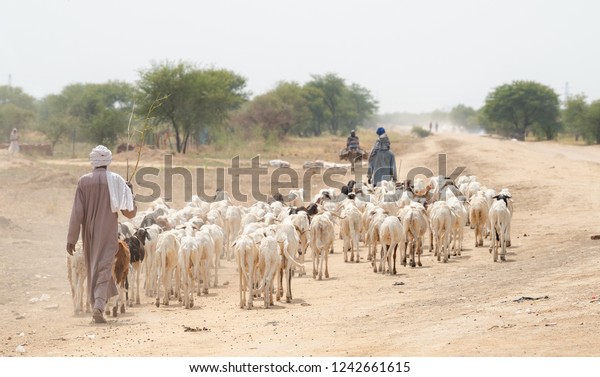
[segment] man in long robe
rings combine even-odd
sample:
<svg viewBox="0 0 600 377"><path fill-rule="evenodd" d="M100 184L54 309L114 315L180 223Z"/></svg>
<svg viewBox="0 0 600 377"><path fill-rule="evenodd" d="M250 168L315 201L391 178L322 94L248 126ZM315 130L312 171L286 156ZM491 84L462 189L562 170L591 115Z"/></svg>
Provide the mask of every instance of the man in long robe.
<svg viewBox="0 0 600 377"><path fill-rule="evenodd" d="M395 156L390 149L390 141L383 127L379 127L376 132L378 136L378 138L370 154L368 162L368 170L367 175L369 182L375 187L383 180L390 180L397 181L397 176L395 160Z"/></svg>
<svg viewBox="0 0 600 377"><path fill-rule="evenodd" d="M79 179L70 219L67 241L67 252L72 255L81 230L87 273L87 284L90 301L93 305L93 321L97 323L106 323L103 314L107 301L118 293L112 273L114 259L118 249L118 210L127 217L132 218L136 215L137 209L133 200L133 191L130 184L117 174L108 171L107 168L112 160L112 153L105 146L96 146L90 155L90 162L94 168L92 172L85 175Z"/></svg>

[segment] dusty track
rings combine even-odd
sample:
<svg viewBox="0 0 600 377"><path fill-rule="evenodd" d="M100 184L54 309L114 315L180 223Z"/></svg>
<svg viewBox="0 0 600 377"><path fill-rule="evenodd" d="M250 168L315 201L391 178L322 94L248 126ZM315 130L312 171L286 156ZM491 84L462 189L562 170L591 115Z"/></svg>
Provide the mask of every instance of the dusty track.
<svg viewBox="0 0 600 377"><path fill-rule="evenodd" d="M402 160L401 177L413 166L425 166L437 173L437 153L446 153L449 171L460 165L490 188L509 188L515 201L511 247L505 263L493 263L486 247L474 249L473 232L465 228L465 251L445 265L438 262L426 251L422 268L400 268L397 277L372 273L363 247L360 264L343 263L340 240L336 241L336 253L330 257L330 279L318 281L305 277L293 279L294 300L291 304L277 303L273 309L265 310L258 299L252 311L238 309L238 287L233 263L224 262L220 271L221 285L197 300L194 309L186 310L179 305L155 308L153 298L143 297L142 304L104 325L92 325L89 315L73 316L66 273L65 236L77 177L88 170L85 165L22 159L0 164L0 356L392 356L600 356L600 350L600 274L600 241L590 241L590 234L600 233L600 148L567 146L551 143L521 143L474 136L433 136L413 143L393 143L395 154ZM548 298L532 301L514 302L522 296ZM49 296L49 301L29 303L45 294ZM184 326L204 330L185 333ZM25 354L14 352L23 343ZM297 168L302 161L292 161Z"/></svg>

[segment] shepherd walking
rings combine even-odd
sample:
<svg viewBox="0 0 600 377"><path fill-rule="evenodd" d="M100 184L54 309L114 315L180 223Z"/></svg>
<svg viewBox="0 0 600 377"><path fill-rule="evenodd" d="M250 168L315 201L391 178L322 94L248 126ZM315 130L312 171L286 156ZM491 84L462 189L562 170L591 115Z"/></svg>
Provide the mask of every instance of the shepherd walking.
<svg viewBox="0 0 600 377"><path fill-rule="evenodd" d="M93 321L97 323L106 323L103 313L108 300L118 293L112 274L113 262L118 249L118 212L131 219L136 215L137 209L134 202L132 186L119 175L106 169L112 160L112 152L104 146L100 145L93 149L90 155L90 162L93 168L92 172L82 176L79 180L70 219L66 249L68 253L72 255L81 231L86 264L88 293L93 304Z"/></svg>

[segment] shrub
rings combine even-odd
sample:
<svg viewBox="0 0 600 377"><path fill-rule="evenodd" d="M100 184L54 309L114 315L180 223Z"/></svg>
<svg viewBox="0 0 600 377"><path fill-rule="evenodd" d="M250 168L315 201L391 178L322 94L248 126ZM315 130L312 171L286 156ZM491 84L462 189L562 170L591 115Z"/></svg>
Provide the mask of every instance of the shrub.
<svg viewBox="0 0 600 377"><path fill-rule="evenodd" d="M423 138L431 135L431 132L419 126L413 126L411 130L411 133L420 138Z"/></svg>

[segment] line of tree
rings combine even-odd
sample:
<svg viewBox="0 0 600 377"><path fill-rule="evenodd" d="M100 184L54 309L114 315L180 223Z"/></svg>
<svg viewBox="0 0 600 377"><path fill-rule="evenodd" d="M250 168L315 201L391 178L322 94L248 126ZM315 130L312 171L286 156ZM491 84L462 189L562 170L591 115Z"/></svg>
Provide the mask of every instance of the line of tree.
<svg viewBox="0 0 600 377"><path fill-rule="evenodd" d="M140 71L139 81L134 84L116 81L99 84L75 84L67 86L58 94L49 95L38 101L18 88L0 86L0 128L7 136L12 128L35 129L44 134L53 146L62 140L75 140L111 145L130 137L133 130L149 124L157 132L174 135L176 152L185 153L191 141L210 144L223 135L257 133L266 138L283 138L289 135L308 137L328 132L338 135L364 124L377 111L377 103L368 90L357 84L346 84L345 80L334 74L314 75L311 81L303 85L292 82L281 82L272 90L249 100L250 94L246 89L246 79L232 71L212 68L199 68L191 63L166 63L153 64L149 69ZM135 111L134 122L129 123Z"/></svg>
<svg viewBox="0 0 600 377"><path fill-rule="evenodd" d="M348 82L335 74L313 75L308 83L280 82L272 90L254 97L246 90L246 79L232 71L212 68L199 68L192 63L166 63L153 64L149 69L140 71L140 79L134 84L117 81L95 84L74 84L67 86L58 94L51 94L38 101L18 87L0 86L0 124L1 140L7 141L12 128L39 130L53 146L62 141L75 140L100 144L113 145L132 136L127 124L136 110L132 129L145 122L151 125L155 131L174 134L176 152L185 154L191 141L209 144L233 134L243 138L261 136L267 139L280 139L291 135L303 137L318 136L325 132L340 135L360 126L373 126L379 122L385 123L400 116L404 119L422 119L426 117L437 122L448 122L472 131L484 128L488 132L522 140L531 133L539 139L553 139L560 133L572 135L589 143L600 143L600 100L588 103L584 94L572 96L561 104L558 96L551 88L533 81L517 81L499 86L489 93L482 108L477 110L461 104L446 112L437 110L429 114L401 114L373 117L379 107L369 90L357 84Z"/></svg>
<svg viewBox="0 0 600 377"><path fill-rule="evenodd" d="M553 140L560 134L571 136L577 141L582 139L589 143L595 143L600 144L600 100L588 103L584 94L579 94L568 98L561 103L555 91L549 87L533 81L516 81L500 86L491 91L487 96L483 107L477 110L462 104L457 105L448 112L439 110L423 114L410 114L404 113L386 114L376 117L379 122L389 124L418 125L423 126L431 122L449 123L466 131L478 132L482 130L505 137L523 140L529 135L533 135L537 140Z"/></svg>
<svg viewBox="0 0 600 377"><path fill-rule="evenodd" d="M357 84L347 85L344 79L330 73L325 75L311 75L312 80L304 85L293 82L281 82L272 90L255 98L236 113L232 124L248 133L258 129L265 139L274 138L283 138L290 134L303 137L318 136L325 132L333 134L344 134L362 125L366 125L377 109L377 103L368 90Z"/></svg>

